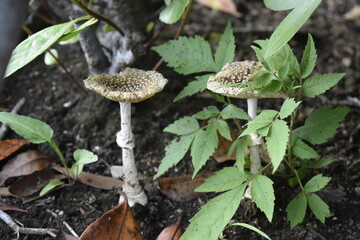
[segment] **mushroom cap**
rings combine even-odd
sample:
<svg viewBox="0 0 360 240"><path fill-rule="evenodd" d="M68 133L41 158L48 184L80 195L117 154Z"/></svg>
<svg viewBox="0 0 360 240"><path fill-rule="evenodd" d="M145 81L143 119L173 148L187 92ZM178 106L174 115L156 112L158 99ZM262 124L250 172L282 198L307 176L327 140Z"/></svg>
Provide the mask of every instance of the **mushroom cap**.
<svg viewBox="0 0 360 240"><path fill-rule="evenodd" d="M219 72L214 76L209 77L207 88L212 91L221 95L237 98L285 98L288 96L282 92L266 94L259 94L259 90L253 90L243 91L246 87L226 86L223 85L229 85L239 83L244 83L256 80L257 76L248 79L248 76L259 70L264 70L264 68L260 62L256 61L247 61L236 61L225 65L220 72Z"/></svg>
<svg viewBox="0 0 360 240"><path fill-rule="evenodd" d="M118 102L129 102L134 103L139 102L151 97L156 93L161 91L164 87L168 80L159 73L155 71L146 71L138 69L132 68L126 68L125 70L119 73L113 74L103 74L97 75L97 74L89 76L88 78L84 80L85 87L111 100Z"/></svg>

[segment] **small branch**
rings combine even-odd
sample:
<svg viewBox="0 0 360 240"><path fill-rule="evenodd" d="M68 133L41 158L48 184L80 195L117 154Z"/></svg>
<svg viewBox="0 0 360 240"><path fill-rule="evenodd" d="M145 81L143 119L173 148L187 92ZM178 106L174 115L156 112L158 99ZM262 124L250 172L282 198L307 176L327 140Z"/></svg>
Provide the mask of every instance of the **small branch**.
<svg viewBox="0 0 360 240"><path fill-rule="evenodd" d="M5 211L0 210L0 217L8 226L14 230L17 235L17 239L18 238L20 233L27 234L45 235L49 235L52 237L56 237L56 234L54 234L58 231L56 229L38 228L29 228L21 227L17 224L15 222L9 215L4 212Z"/></svg>
<svg viewBox="0 0 360 240"><path fill-rule="evenodd" d="M327 104L337 106L341 105L343 106L347 106L356 107L360 108L360 99L355 97L348 96L346 99L347 100L330 100L325 96L320 95L319 98L323 104Z"/></svg>
<svg viewBox="0 0 360 240"><path fill-rule="evenodd" d="M63 221L62 222L73 236L78 237L79 237L79 236L67 222ZM46 209L46 211L56 218L59 218L59 215L52 211L48 209Z"/></svg>
<svg viewBox="0 0 360 240"><path fill-rule="evenodd" d="M21 98L16 104L11 111L11 113L17 113L21 108L24 104L25 102L25 98ZM5 124L2 124L0 128L0 141L4 137L7 130L7 128Z"/></svg>

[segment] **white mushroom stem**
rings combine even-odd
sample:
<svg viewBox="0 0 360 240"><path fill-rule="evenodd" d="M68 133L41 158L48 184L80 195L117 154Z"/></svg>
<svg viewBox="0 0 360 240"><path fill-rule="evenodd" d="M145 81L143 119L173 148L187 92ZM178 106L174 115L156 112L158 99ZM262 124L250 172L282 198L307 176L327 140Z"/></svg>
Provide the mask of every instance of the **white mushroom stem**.
<svg viewBox="0 0 360 240"><path fill-rule="evenodd" d="M122 149L122 159L124 176L124 180L123 191L126 195L128 199L128 203L131 208L135 203L139 203L142 205L146 205L148 200L146 195L141 186L138 179L138 172L135 163L133 148L135 147L134 138L131 128L131 102L120 102L121 130L117 134L117 143Z"/></svg>
<svg viewBox="0 0 360 240"><path fill-rule="evenodd" d="M257 173L261 168L261 162L259 150L259 146L261 143L259 136L256 132L250 134L250 141L251 139L250 147L250 158L251 162L250 171L253 174ZM257 113L257 98L249 98L248 100L247 98L248 110L248 114L251 120L252 120L256 117Z"/></svg>

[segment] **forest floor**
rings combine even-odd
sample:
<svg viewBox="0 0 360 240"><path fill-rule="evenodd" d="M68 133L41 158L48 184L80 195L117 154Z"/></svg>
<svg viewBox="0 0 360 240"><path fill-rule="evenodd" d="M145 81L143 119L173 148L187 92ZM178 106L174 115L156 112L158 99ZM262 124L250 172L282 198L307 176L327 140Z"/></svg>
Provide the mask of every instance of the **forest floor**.
<svg viewBox="0 0 360 240"><path fill-rule="evenodd" d="M301 55L309 31L314 38L318 54L316 73L346 72L346 76L341 83L329 91L321 98L303 100L300 111L306 115L320 105L339 106L349 106L351 110L334 137L316 149L324 157L333 158L337 160L327 167L310 173L309 178L320 172L332 178L331 182L320 194L329 205L333 215L327 219L325 224L320 223L312 214L307 213L303 223L292 229L286 219L286 205L300 190L289 187L286 179L274 178L276 202L273 222L269 223L262 212L253 208L248 202L243 201L232 221L247 223L259 228L275 240L304 239L310 240L339 239L355 240L360 238L360 164L349 167L360 158L360 105L348 98L360 98L360 46L359 42L360 16L350 21L343 16L357 5L357 0L329 0L323 2L314 15L290 43L296 54ZM19 113L45 121L54 129L54 138L64 152L67 160L71 162L73 150L82 148L94 151L99 157L99 161L85 167L85 171L104 176L110 176L109 165L120 165L121 151L115 141L115 136L120 127L118 105L92 93L85 95L56 67L45 66L40 58L6 80L4 92L0 99L0 108L11 109L21 97L25 97L25 104ZM135 157L142 181L150 201L145 207L137 205L133 208L134 215L146 240L155 239L163 228L176 222L182 216L182 225L185 230L189 219L215 194L205 194L188 201L177 201L171 200L161 193L153 179L161 160L164 156L164 148L175 136L162 132L165 127L180 117L194 114L207 106L217 104L209 94L203 93L172 103L174 98L192 77L179 76L167 67L163 66L158 70L170 81L162 92L143 102L133 105L133 131L135 135ZM101 190L76 182L71 185L38 199L29 202L27 198L0 197L3 201L26 210L28 212L7 211L9 215L27 227L42 228L57 228L60 220L66 221L80 236L87 226L107 211L117 205L119 196L118 190ZM207 38L213 33L222 34L228 20L232 21L237 47L236 59L241 60L245 59L254 60L255 56L250 46L254 40L266 38L286 14L269 11L263 6L262 1L236 1L242 17L236 18L224 13L216 12L195 3L189 22L185 27L185 35L199 34ZM57 47L60 53L60 57L78 79L85 79L87 75L87 67L79 45ZM262 238L255 233L240 227L233 227L223 232L227 239L250 240ZM188 154L184 160L165 174L166 178L192 174L193 169ZM147 55L135 64L138 68L151 69L159 59L156 53L149 51ZM232 162L218 163L212 158L200 172L214 172L224 166L230 166ZM16 239L16 234L0 220L0 240ZM45 145L30 145L30 149L37 149L56 160L55 154ZM278 109L280 102L276 101L260 101L260 109ZM21 239L36 240L54 239L48 236L20 235ZM156 45L169 39L175 27L164 31ZM5 138L19 138L13 132L9 131ZM245 101L238 100L235 104L246 109ZM54 217L48 210L58 214L59 218ZM297 121L301 122L304 116L300 115Z"/></svg>

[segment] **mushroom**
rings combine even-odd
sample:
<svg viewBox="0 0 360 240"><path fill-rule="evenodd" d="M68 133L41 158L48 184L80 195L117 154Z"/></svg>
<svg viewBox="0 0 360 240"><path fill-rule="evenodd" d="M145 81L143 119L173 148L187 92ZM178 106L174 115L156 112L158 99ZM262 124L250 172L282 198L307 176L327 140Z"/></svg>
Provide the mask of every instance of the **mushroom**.
<svg viewBox="0 0 360 240"><path fill-rule="evenodd" d="M207 84L207 88L212 91L221 95L228 96L234 98L238 98L247 99L248 113L251 120L255 118L257 113L257 102L258 98L285 98L288 96L284 93L280 92L276 93L264 94L265 95L259 94L259 90L250 90L246 91L245 87L227 86L225 85L230 85L238 83L245 83L249 81L253 81L258 77L256 76L248 79L249 75L250 75L257 71L264 69L260 62L256 61L235 61L224 66L221 71L214 76L210 77ZM255 175L261 168L261 163L259 150L259 146L261 143L258 133L254 133L250 134L251 143L250 148L250 153L251 163L250 172Z"/></svg>
<svg viewBox="0 0 360 240"><path fill-rule="evenodd" d="M128 199L129 206L133 206L136 202L146 206L147 201L147 197L140 184L138 178L138 172L136 168L133 149L135 145L134 138L131 128L131 103L136 103L151 97L156 93L161 91L167 82L167 80L159 73L155 71L147 71L131 68L127 68L120 73L109 75L110 74L92 75L90 76L84 81L85 87L109 99L120 103L121 130L117 134L116 142L122 149L122 158L124 178L124 183L123 190Z"/></svg>

